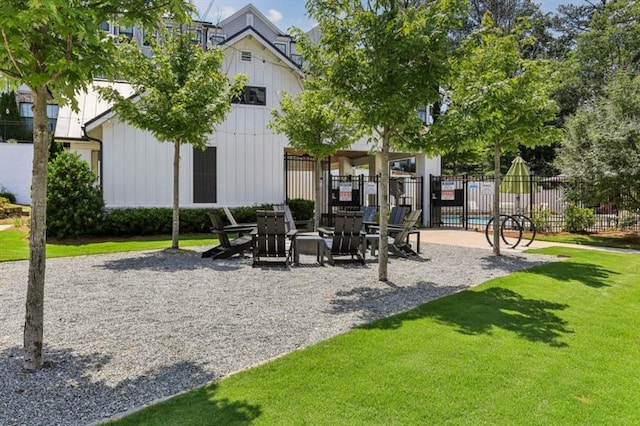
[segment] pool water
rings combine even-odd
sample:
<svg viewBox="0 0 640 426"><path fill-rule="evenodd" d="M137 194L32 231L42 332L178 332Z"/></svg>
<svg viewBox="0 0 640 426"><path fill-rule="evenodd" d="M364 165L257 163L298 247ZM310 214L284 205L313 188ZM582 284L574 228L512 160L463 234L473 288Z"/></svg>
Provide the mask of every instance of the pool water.
<svg viewBox="0 0 640 426"><path fill-rule="evenodd" d="M476 217L468 217L466 222L470 225L486 225L492 218L488 216L486 217L480 216ZM441 217L443 224L448 225L462 225L462 218L458 216L452 217Z"/></svg>

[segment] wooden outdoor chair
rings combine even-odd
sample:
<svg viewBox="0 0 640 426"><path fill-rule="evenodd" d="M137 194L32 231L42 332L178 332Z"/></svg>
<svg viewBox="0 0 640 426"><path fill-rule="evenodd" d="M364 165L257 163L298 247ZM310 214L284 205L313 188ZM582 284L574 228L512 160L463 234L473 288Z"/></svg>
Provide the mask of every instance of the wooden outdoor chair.
<svg viewBox="0 0 640 426"><path fill-rule="evenodd" d="M210 257L214 260L228 258L234 255L243 253L251 249L252 239L250 235L241 236L232 240L229 239L228 230L226 229L222 220L218 215L212 212L208 212L212 225L211 232L217 235L219 240L220 244L202 253L202 257L206 258Z"/></svg>
<svg viewBox="0 0 640 426"><path fill-rule="evenodd" d="M256 217L257 229L252 233L253 249L253 267L260 263L267 263L263 258L276 258L285 259L277 262L268 261L269 264L282 264L287 268L291 260L291 250L287 246L287 240L293 238L294 233L286 231L286 224L284 212L271 211L267 210L257 210Z"/></svg>
<svg viewBox="0 0 640 426"><path fill-rule="evenodd" d="M388 246L390 254L402 257L415 256L419 256L419 242L420 240L419 231L415 230L414 227L420 217L423 210L419 209L410 212L407 214L401 227L390 226L388 229ZM379 234L366 234L366 241L371 244L372 255L375 255L376 250L379 245ZM417 251L413 249L409 242L409 236L412 234L418 234L417 247Z"/></svg>
<svg viewBox="0 0 640 426"><path fill-rule="evenodd" d="M327 256L331 265L335 264L334 258L340 256L348 256L352 260L365 264L362 227L362 220L363 214L359 211L337 211L335 218L335 226L332 231L332 235L325 238L325 242L327 250Z"/></svg>

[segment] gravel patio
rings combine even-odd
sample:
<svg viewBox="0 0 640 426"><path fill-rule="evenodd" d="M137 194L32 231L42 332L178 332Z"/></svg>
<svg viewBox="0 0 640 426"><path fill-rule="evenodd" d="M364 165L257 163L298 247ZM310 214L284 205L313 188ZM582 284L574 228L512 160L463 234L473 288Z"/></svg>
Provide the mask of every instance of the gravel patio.
<svg viewBox="0 0 640 426"><path fill-rule="evenodd" d="M376 319L409 309L433 299L462 290L498 276L553 260L549 257L515 252L496 259L490 250L425 244L421 260L390 259L388 283L377 281L377 263L370 261L364 266L357 264L339 264L335 267L314 265L315 257L302 257L302 265L288 270L278 267L251 267L251 259L212 260L199 258L205 246L180 254L152 251L52 259L48 260L45 305L45 346L46 368L36 373L25 373L22 369L22 333L28 262L0 262L0 418L1 425L81 425L93 423L310 345Z"/></svg>

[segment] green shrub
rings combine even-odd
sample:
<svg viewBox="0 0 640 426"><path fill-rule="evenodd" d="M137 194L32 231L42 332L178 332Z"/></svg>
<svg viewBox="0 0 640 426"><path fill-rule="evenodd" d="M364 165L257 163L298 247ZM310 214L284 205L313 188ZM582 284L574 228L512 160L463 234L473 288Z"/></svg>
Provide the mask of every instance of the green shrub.
<svg viewBox="0 0 640 426"><path fill-rule="evenodd" d="M0 186L0 197L7 199L8 203L15 204L16 202L16 198L14 194L6 190L4 187Z"/></svg>
<svg viewBox="0 0 640 426"><path fill-rule="evenodd" d="M117 208L106 210L102 227L102 234L112 236L154 235L165 234L170 234L172 229L172 208ZM180 234L209 232L211 226L207 213L210 209L186 209L180 209Z"/></svg>
<svg viewBox="0 0 640 426"><path fill-rule="evenodd" d="M551 212L547 209L541 209L539 210L537 209L533 211L532 221L535 227L538 232L548 232L551 228L550 224Z"/></svg>
<svg viewBox="0 0 640 426"><path fill-rule="evenodd" d="M565 219L564 230L573 233L584 232L586 231L595 224L595 216L593 210L588 208L581 208L574 205L570 205L565 208Z"/></svg>
<svg viewBox="0 0 640 426"><path fill-rule="evenodd" d="M101 190L97 185L97 177L90 169L89 165L76 154L72 153L61 153L49 162L48 169L49 178L47 188L47 234L59 238L74 237L97 234L101 225L104 206Z"/></svg>
<svg viewBox="0 0 640 426"><path fill-rule="evenodd" d="M314 217L314 201L310 200L302 199L292 199L287 202L290 209L295 220L312 220Z"/></svg>
<svg viewBox="0 0 640 426"><path fill-rule="evenodd" d="M2 208L9 204L9 199L2 196L0 196L0 208Z"/></svg>

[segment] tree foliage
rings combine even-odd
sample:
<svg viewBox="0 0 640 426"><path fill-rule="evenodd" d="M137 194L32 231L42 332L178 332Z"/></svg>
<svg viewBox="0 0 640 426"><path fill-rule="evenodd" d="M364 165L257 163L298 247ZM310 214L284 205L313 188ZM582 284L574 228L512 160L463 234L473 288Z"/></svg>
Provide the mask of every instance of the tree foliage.
<svg viewBox="0 0 640 426"><path fill-rule="evenodd" d="M283 93L280 103L280 110L274 109L272 112L273 120L267 125L276 132L286 135L292 147L310 155L316 160L315 167L315 204L316 208L314 217L315 227L319 227L322 201L322 195L320 181L322 170L321 163L322 159L350 146L358 137L358 128L347 105L336 98L332 94L320 81L316 81L310 76L304 81L304 90L294 98L287 93Z"/></svg>
<svg viewBox="0 0 640 426"><path fill-rule="evenodd" d="M465 41L456 55L451 58L452 75L450 81L449 104L445 114L434 124L429 135L432 141L446 151L457 152L476 151L479 147L493 153L495 175L494 214L499 215L500 160L503 153L517 151L520 145L531 147L550 144L559 139L559 130L548 125L555 117L557 106L550 96L553 88L554 74L553 62L523 59L520 46L523 41L516 32L505 34L493 24L490 16L486 14L481 28ZM494 252L499 253L499 239L494 237ZM496 216L495 223L500 223Z"/></svg>
<svg viewBox="0 0 640 426"><path fill-rule="evenodd" d="M439 100L439 84L447 71L446 57L451 45L449 34L459 23L465 4L461 1L437 0L428 2L420 1L378 0L363 2L356 0L308 0L307 5L310 16L318 21L321 36L317 46L303 46L312 67L323 76L326 85L352 108L358 120L375 137L371 140L379 151L382 164L380 198L381 224L379 280L387 280L388 247L387 242L388 182L388 162L391 143L403 150L415 151L426 148L423 143L424 125L418 118L417 109Z"/></svg>
<svg viewBox="0 0 640 426"><path fill-rule="evenodd" d="M96 75L113 76L117 71L113 57L116 41L105 35L100 26L101 22L108 21L136 22L145 25L156 24L168 11L178 20L185 19L192 8L182 0L51 0L41 1L5 0L0 9L0 73L14 85L25 84L32 90L34 105L34 154L32 178L32 203L30 233L30 253L24 335L25 358L24 365L26 369L33 370L42 368L43 324L43 309L46 255L46 207L47 165L49 141L46 109L47 99L52 98L60 105L70 103L73 107L77 107L74 95L85 88Z"/></svg>
<svg viewBox="0 0 640 426"><path fill-rule="evenodd" d="M624 200L631 200L632 204L623 207L633 210L640 208L640 77L632 73L622 72L616 75L606 87L603 94L584 105L568 120L566 138L558 154L557 163L563 173L589 182L591 191L591 199L586 201L594 205L605 199L610 200L618 206L622 208Z"/></svg>
<svg viewBox="0 0 640 426"><path fill-rule="evenodd" d="M135 43L121 45L118 64L122 75L131 83L137 96L125 99L118 91L108 87L99 88L102 96L114 103L113 108L122 119L136 127L149 131L160 141L174 143L173 194L174 215L172 237L172 249L178 249L179 220L179 150L181 144L190 144L197 148L205 149L209 134L215 130L215 126L224 120L231 108L231 99L240 94L246 83L246 76L238 73L230 83L228 76L221 70L225 53L217 46L204 51L201 46L193 44L189 32L176 30L167 34L162 43L151 42L153 54L148 58Z"/></svg>

